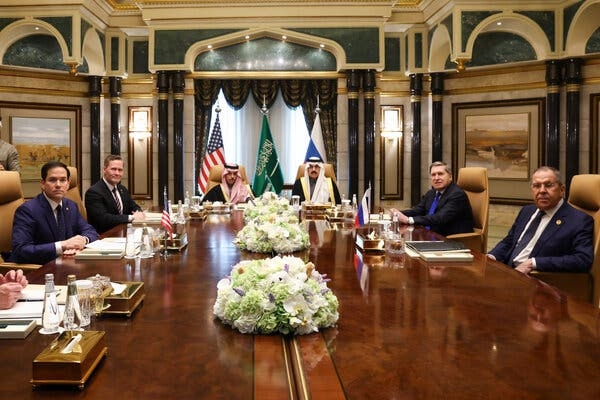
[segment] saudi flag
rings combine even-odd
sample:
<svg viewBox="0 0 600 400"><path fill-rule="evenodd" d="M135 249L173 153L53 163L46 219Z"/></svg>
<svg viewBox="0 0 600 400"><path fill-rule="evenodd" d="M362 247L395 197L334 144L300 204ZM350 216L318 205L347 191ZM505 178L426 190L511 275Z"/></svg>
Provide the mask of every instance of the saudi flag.
<svg viewBox="0 0 600 400"><path fill-rule="evenodd" d="M268 191L271 191L279 194L283 188L284 181L275 146L270 129L267 116L263 115L261 134L258 151L255 175L252 188L255 196L259 196Z"/></svg>

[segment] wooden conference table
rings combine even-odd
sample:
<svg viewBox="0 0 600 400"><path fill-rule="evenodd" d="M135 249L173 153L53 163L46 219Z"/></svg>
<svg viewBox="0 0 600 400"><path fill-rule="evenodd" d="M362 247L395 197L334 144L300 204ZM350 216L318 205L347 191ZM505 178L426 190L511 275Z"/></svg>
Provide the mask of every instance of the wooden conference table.
<svg viewBox="0 0 600 400"><path fill-rule="evenodd" d="M416 259L356 253L353 228L343 227L322 231L324 221L310 222L311 248L296 255L313 261L321 273L327 273L340 304L338 325L315 334L289 338L240 334L213 317L212 309L216 296L216 283L241 259L263 257L239 251L231 241L242 225L241 212L228 216L209 216L206 221L188 224L189 244L183 252L146 260L64 260L50 263L29 274L29 281L42 284L44 273L54 272L56 284L65 284L67 273L83 278L99 273L118 281L144 281L146 297L142 306L129 318L117 316L94 318L90 329L106 331L108 354L83 388L52 386L31 388L32 361L55 337L32 332L26 339L0 340L0 399L84 398L89 399L358 399L600 399L600 310L579 302L477 253L472 263L428 264ZM433 234L419 229L410 233L415 240L431 239ZM121 226L108 233L116 237L123 234Z"/></svg>

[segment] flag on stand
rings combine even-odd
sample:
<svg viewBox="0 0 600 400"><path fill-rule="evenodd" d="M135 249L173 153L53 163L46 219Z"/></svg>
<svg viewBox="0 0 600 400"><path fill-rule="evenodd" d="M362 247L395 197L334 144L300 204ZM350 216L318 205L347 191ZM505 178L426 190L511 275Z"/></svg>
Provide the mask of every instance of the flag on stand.
<svg viewBox="0 0 600 400"><path fill-rule="evenodd" d="M307 160L311 157L318 157L326 163L327 162L325 148L322 133L322 131L319 114L317 112L316 116L311 134L310 135L310 139L306 153L305 160Z"/></svg>
<svg viewBox="0 0 600 400"><path fill-rule="evenodd" d="M223 143L219 117L219 109L217 109L216 117L212 132L207 145L207 150L203 160L198 179L199 190L204 194L207 186L210 170L213 165L225 164L224 147Z"/></svg>
<svg viewBox="0 0 600 400"><path fill-rule="evenodd" d="M164 192L164 203L163 212L161 218L161 224L164 228L169 234L169 237L171 241L173 238L173 231L170 216L170 212L168 200L167 189L165 185Z"/></svg>
<svg viewBox="0 0 600 400"><path fill-rule="evenodd" d="M363 196L360 204L358 210L355 220L355 226L357 227L362 226L369 222L370 216L370 202L371 188L370 184L368 188L365 192Z"/></svg>
<svg viewBox="0 0 600 400"><path fill-rule="evenodd" d="M255 174L252 189L255 195L259 196L268 190L279 194L283 188L284 180L282 171L279 163L275 145L273 140L268 121L267 114L263 115L261 134L258 150Z"/></svg>

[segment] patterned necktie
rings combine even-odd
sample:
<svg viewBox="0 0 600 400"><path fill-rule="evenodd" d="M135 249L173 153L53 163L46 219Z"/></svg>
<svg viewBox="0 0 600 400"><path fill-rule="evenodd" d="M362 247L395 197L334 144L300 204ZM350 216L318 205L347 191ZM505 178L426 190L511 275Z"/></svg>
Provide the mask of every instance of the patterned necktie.
<svg viewBox="0 0 600 400"><path fill-rule="evenodd" d="M59 204L56 208L56 214L57 228L58 236L59 240L66 240L66 230L62 206Z"/></svg>
<svg viewBox="0 0 600 400"><path fill-rule="evenodd" d="M539 210L527 229L524 233L512 252L508 262L512 265L514 265L513 261L529 243L533 237L540 224L542 217L546 214L544 210Z"/></svg>
<svg viewBox="0 0 600 400"><path fill-rule="evenodd" d="M117 206L118 212L118 214L122 214L122 206L119 200L119 198L117 194L117 190L115 186L112 190L113 195Z"/></svg>
<svg viewBox="0 0 600 400"><path fill-rule="evenodd" d="M432 215L434 214L439 200L441 196L441 192L436 192L434 199L431 205L429 210L428 215Z"/></svg>

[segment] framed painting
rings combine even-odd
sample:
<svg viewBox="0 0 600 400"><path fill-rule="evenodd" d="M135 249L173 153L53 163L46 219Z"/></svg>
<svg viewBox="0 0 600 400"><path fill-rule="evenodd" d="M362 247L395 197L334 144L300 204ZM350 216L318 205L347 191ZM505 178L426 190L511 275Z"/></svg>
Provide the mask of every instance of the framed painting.
<svg viewBox="0 0 600 400"><path fill-rule="evenodd" d="M600 113L600 93L590 94L590 127L589 134L590 140L589 153L590 151L589 169L590 173L596 174L600 171L598 154L599 152L599 140L598 140L600 133L599 117Z"/></svg>
<svg viewBox="0 0 600 400"><path fill-rule="evenodd" d="M478 166L487 168L489 180L490 198L494 203L521 204L531 201L529 183L533 171L543 163L543 132L545 109L545 101L541 97L532 99L509 100L469 103L457 103L452 105L453 147L453 167L455 171L462 167Z"/></svg>
<svg viewBox="0 0 600 400"><path fill-rule="evenodd" d="M81 150L80 146L81 128L81 106L75 105L61 105L33 103L0 102L0 115L4 123L1 137L15 146L19 155L21 170L21 178L24 196L29 199L40 193L40 172L43 164L54 159L75 167L81 172ZM83 176L79 172L79 177Z"/></svg>

